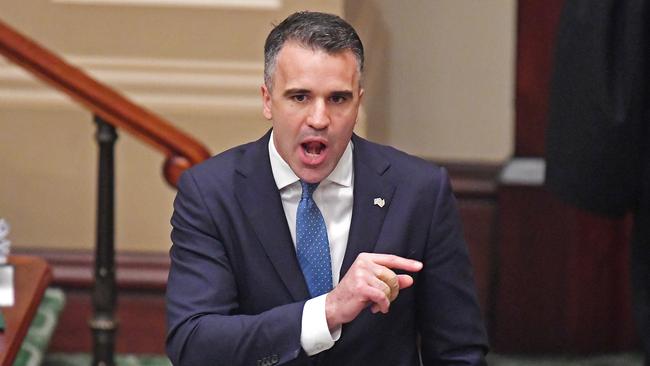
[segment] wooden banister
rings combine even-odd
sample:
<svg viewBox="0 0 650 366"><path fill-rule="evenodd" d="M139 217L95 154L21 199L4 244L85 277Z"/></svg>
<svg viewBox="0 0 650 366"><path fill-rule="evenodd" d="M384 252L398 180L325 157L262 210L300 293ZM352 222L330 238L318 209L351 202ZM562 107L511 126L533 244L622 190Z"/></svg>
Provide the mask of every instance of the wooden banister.
<svg viewBox="0 0 650 366"><path fill-rule="evenodd" d="M183 170L208 158L210 154L207 148L160 117L144 108L137 105L107 86L89 76L84 72L68 63L50 51L24 36L0 20L0 53L38 78L64 93L109 124L128 132L162 152L166 157L163 168L163 174L168 183L174 187Z"/></svg>

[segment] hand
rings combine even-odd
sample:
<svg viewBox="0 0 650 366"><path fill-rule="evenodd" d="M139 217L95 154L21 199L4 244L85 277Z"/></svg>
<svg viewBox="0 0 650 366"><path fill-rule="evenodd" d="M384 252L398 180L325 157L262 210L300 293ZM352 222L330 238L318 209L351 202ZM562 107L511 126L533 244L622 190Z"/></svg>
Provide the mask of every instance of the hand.
<svg viewBox="0 0 650 366"><path fill-rule="evenodd" d="M352 321L368 304L372 304L371 310L375 313L379 311L387 313L390 306L390 302L397 298L400 289L409 288L413 283L413 278L408 275L397 275L390 269L399 269L410 272L417 272L422 269L422 263L415 260L400 257L395 255L371 253L361 253L357 258L341 281L326 297L326 317L330 331L342 324Z"/></svg>

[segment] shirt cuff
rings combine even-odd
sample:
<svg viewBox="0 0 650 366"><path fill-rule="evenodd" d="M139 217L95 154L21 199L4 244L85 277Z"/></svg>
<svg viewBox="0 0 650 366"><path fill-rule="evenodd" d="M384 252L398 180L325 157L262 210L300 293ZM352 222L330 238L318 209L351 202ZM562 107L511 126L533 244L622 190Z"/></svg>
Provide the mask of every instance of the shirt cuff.
<svg viewBox="0 0 650 366"><path fill-rule="evenodd" d="M334 346L335 342L338 341L341 335L341 326L337 327L331 334L327 324L325 309L325 301L327 294L325 294L309 300L304 304L302 319L301 340L301 345L305 352L310 356L314 355L329 349Z"/></svg>

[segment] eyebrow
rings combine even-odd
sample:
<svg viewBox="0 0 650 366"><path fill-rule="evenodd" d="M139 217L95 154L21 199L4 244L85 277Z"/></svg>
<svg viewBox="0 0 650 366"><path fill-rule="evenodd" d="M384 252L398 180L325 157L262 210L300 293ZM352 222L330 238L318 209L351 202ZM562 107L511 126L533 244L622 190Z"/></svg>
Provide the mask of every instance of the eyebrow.
<svg viewBox="0 0 650 366"><path fill-rule="evenodd" d="M332 92L332 95L335 96L339 96L347 98L353 98L353 92L348 90L344 90L342 91L338 91Z"/></svg>
<svg viewBox="0 0 650 366"><path fill-rule="evenodd" d="M298 94L311 94L311 91L309 89L293 88L294 89L289 89L285 91L284 91L283 95L286 96L290 96ZM343 90L339 91L334 91L330 94L333 96L339 96L348 98L352 98L353 96L353 92L349 90Z"/></svg>
<svg viewBox="0 0 650 366"><path fill-rule="evenodd" d="M310 90L306 89L295 88L293 89L289 89L285 91L284 91L283 95L285 96L289 96L299 94L309 94L311 93Z"/></svg>

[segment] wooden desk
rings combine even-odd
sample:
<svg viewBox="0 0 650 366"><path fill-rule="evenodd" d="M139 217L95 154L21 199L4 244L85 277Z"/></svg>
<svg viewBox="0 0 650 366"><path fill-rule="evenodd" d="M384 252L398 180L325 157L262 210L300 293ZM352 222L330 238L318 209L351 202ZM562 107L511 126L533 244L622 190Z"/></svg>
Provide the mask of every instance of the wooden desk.
<svg viewBox="0 0 650 366"><path fill-rule="evenodd" d="M9 261L15 267L14 271L15 301L14 306L0 309L5 318L6 326L4 332L0 332L0 366L11 366L17 354L46 289L51 280L51 273L48 265L44 260L37 257L23 256L10 256Z"/></svg>

